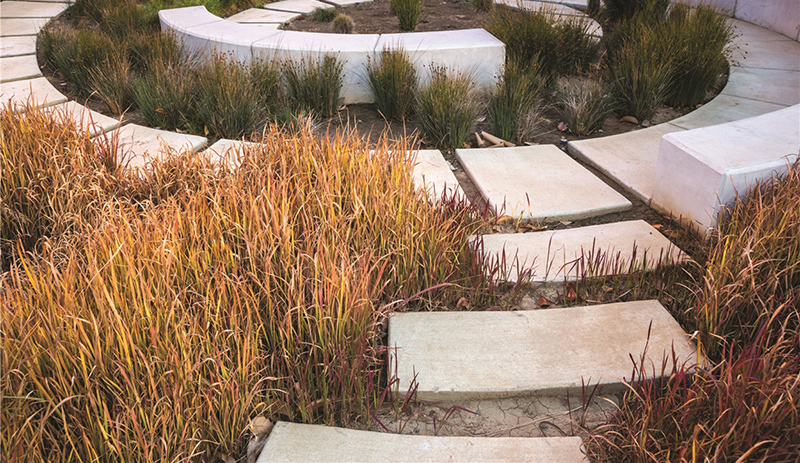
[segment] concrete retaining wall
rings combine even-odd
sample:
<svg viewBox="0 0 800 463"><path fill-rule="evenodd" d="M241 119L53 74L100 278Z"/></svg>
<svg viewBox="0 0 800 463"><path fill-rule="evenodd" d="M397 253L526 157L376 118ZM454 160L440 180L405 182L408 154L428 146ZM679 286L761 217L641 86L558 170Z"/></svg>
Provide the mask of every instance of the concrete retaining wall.
<svg viewBox="0 0 800 463"><path fill-rule="evenodd" d="M800 42L800 1L796 0L690 0L690 4L696 5L701 3L713 6L738 19L759 25Z"/></svg>

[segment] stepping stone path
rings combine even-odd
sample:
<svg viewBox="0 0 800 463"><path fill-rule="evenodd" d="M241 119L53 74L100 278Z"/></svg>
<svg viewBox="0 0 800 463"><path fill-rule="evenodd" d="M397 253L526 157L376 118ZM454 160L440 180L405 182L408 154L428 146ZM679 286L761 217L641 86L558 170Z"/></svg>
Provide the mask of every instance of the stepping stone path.
<svg viewBox="0 0 800 463"><path fill-rule="evenodd" d="M581 219L629 209L633 204L565 153L551 144L526 147L474 149L457 149L456 154L464 169L489 205L499 212L512 217L540 221L560 221Z"/></svg>
<svg viewBox="0 0 800 463"><path fill-rule="evenodd" d="M566 417L575 405L561 399L564 392L580 393L583 383L600 384L605 394L620 390L632 370L630 356L656 366L674 350L677 361L692 364L701 360L686 333L656 300L589 306L509 312L394 313L389 319L389 345L397 348L397 374L404 387L417 375L418 398L436 403L449 402L477 410L484 425L511 415L522 424L498 431L509 435L522 426L541 427L543 423L529 417L544 410ZM737 120L774 111L800 102L800 45L797 41L739 20L732 20L741 36L736 45L746 53L732 65L730 80L720 96L694 112L666 124L617 136L569 143L570 152L589 161L647 202L652 197L656 159L663 135ZM585 461L579 437L534 438L409 436L278 422L258 462L298 460L339 461L504 461L571 462ZM103 116L65 98L35 67L36 34L48 21L65 10L70 1L0 2L0 100L14 111L23 110L27 101L70 120L78 129L94 135L96 143L119 139L121 161L138 168L159 155L162 145L177 150L200 150L208 143L205 138L142 127ZM591 173L553 146L456 151L458 159L489 205L520 217L537 220L569 220L628 209L632 204ZM517 256L516 265L507 270L512 282L525 267L534 269L534 282L569 279L570 262L587 253L629 263L635 257L636 264L651 267L662 254L677 263L687 257L651 226L639 220L563 230L482 236L483 248L489 258ZM238 13L229 20L270 29L315 8L363 2L351 0L286 0ZM445 187L464 195L447 162L438 151L420 151L414 170L416 186L438 196ZM247 143L222 139L204 152L213 160L236 166L236 151ZM428 50L419 34L385 34L380 41L403 41L422 56ZM587 0L566 0L546 6L565 18L582 16L560 5L585 9ZM473 30L454 35L452 47L434 51L446 55L481 33ZM588 405L601 414L608 412L609 402L596 399ZM208 15L197 14L195 27L208 23ZM540 8L539 2L523 0L522 8Z"/></svg>
<svg viewBox="0 0 800 463"><path fill-rule="evenodd" d="M660 263L680 263L689 258L657 230L643 220L636 220L560 230L510 234L491 234L479 236L488 259L508 263L505 272L508 281L516 282L521 272L525 271L532 282L579 280L584 273L591 277L623 273L632 267L652 269Z"/></svg>

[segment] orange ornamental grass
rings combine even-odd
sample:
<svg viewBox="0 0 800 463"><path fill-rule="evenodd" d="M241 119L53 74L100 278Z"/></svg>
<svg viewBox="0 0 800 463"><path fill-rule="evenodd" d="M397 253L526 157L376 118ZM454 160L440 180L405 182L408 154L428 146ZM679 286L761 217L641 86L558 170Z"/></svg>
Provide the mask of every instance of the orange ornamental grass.
<svg viewBox="0 0 800 463"><path fill-rule="evenodd" d="M343 425L366 418L387 380L383 375L381 338L388 304L436 286L423 297L430 303L453 302L464 295L478 303L491 297L480 259L467 240L481 224L480 217L455 199L431 204L414 187L404 146L381 144L373 155L363 141L352 137L314 138L307 129L291 135L269 127L262 146L246 148L235 171L217 168L202 156L181 153L138 174L117 170L88 139L31 109L23 116L2 112L3 262L0 337L2 344L2 461L213 461L217 452L242 456L249 436L247 425L255 416Z"/></svg>

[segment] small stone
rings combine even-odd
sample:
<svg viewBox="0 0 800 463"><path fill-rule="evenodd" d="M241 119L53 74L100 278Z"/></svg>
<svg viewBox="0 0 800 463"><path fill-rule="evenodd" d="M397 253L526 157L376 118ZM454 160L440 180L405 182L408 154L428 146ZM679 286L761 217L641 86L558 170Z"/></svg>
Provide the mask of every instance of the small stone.
<svg viewBox="0 0 800 463"><path fill-rule="evenodd" d="M649 127L651 124L650 120L644 120L641 124L642 127Z"/></svg>

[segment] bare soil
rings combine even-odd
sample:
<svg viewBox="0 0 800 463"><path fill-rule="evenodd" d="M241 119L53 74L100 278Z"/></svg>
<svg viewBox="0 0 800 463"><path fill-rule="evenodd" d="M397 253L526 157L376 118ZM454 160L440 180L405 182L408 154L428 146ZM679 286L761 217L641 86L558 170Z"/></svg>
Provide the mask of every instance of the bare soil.
<svg viewBox="0 0 800 463"><path fill-rule="evenodd" d="M451 30L478 28L483 28L490 15L477 10L468 0L422 0L422 11L415 32ZM390 13L390 0L374 0L373 2L336 8L337 12L348 15L354 22L354 33L365 34L400 33L399 23L396 17ZM315 22L309 17L300 17L288 23L282 28L286 30L335 33L331 22L325 23Z"/></svg>

